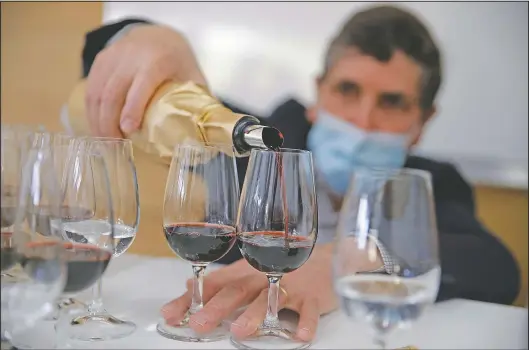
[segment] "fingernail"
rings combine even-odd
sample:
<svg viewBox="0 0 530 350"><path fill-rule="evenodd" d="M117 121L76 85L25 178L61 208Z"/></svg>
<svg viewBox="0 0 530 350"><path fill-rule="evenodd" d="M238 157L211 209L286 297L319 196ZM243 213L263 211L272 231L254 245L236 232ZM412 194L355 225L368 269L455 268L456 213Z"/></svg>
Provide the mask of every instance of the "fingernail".
<svg viewBox="0 0 530 350"><path fill-rule="evenodd" d="M204 326L207 322L207 318L200 314L195 314L197 315L193 315L190 319L190 322L192 322L201 326Z"/></svg>
<svg viewBox="0 0 530 350"><path fill-rule="evenodd" d="M133 131L135 128L135 124L133 121L126 119L121 122L120 125L121 130L125 133L129 133Z"/></svg>
<svg viewBox="0 0 530 350"><path fill-rule="evenodd" d="M238 319L231 324L239 328L245 328L248 324L248 320L244 319Z"/></svg>
<svg viewBox="0 0 530 350"><path fill-rule="evenodd" d="M312 336L312 333L310 329L308 328L301 328L298 332L298 337L303 340L310 340Z"/></svg>

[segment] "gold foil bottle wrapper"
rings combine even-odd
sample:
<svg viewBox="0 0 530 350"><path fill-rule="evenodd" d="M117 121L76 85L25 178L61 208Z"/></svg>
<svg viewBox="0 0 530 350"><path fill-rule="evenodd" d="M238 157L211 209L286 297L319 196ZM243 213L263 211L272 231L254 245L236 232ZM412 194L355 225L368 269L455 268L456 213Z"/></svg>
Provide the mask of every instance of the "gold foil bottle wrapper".
<svg viewBox="0 0 530 350"><path fill-rule="evenodd" d="M243 116L232 112L224 106L203 87L190 81L185 83L173 82L166 82L158 88L149 103L144 114L141 128L137 131L125 136L132 140L135 147L152 156L154 160L169 164L175 145L185 143L209 144L218 146L229 155L233 155L232 140L233 128ZM81 81L73 90L68 101L68 120L71 128L76 135L89 135L90 131L86 116L85 101L86 81Z"/></svg>

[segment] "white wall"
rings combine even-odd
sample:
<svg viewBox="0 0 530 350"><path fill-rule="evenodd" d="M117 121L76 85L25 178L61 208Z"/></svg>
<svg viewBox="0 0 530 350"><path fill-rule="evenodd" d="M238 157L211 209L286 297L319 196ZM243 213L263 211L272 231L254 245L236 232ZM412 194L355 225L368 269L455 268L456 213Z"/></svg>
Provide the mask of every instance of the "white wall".
<svg viewBox="0 0 530 350"><path fill-rule="evenodd" d="M447 158L457 162L468 177L475 181L527 188L528 176L528 3L432 3L401 3L422 16L438 40L444 55L444 84L438 100L439 112L425 136L418 151L441 158ZM311 103L313 96L313 80L320 68L325 44L341 24L353 11L367 5L358 3L144 3L110 2L105 4L104 21L111 21L130 16L141 16L176 27L187 35L215 92L264 115L288 95L295 96L307 103Z"/></svg>

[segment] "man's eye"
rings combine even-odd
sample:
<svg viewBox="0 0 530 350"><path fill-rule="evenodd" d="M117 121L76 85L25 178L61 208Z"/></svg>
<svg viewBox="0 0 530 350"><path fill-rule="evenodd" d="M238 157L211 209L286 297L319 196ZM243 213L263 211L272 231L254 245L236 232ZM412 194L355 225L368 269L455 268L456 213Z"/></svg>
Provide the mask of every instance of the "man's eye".
<svg viewBox="0 0 530 350"><path fill-rule="evenodd" d="M381 97L380 102L381 107L386 108L405 108L406 105L405 100L403 96L397 95L387 95Z"/></svg>
<svg viewBox="0 0 530 350"><path fill-rule="evenodd" d="M337 88L337 89L341 94L346 95L357 94L358 92L358 88L356 84L350 83L344 82L346 83L340 83Z"/></svg>

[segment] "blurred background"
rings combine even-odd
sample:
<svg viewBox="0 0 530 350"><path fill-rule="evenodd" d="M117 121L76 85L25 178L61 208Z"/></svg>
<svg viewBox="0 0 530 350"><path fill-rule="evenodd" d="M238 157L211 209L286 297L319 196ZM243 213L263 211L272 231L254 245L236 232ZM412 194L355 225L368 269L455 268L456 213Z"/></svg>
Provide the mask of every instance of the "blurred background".
<svg viewBox="0 0 530 350"><path fill-rule="evenodd" d="M59 113L72 88L81 76L81 52L85 33L105 22L131 16L147 18L170 25L184 32L190 40L214 92L259 114L266 114L286 97L293 96L307 103L312 102L314 81L319 72L325 45L338 26L355 10L362 7L362 3L186 3L107 2L1 3L1 122L39 124L53 131L61 131ZM468 180L475 185L478 213L485 225L500 236L512 250L521 267L523 282L517 305L528 304L528 55L528 3L493 3L489 2L445 3L402 3L422 17L439 42L444 58L443 85L438 99L439 113L430 126L417 152L436 159L446 159L456 164ZM134 253L141 240L137 240L128 252Z"/></svg>

